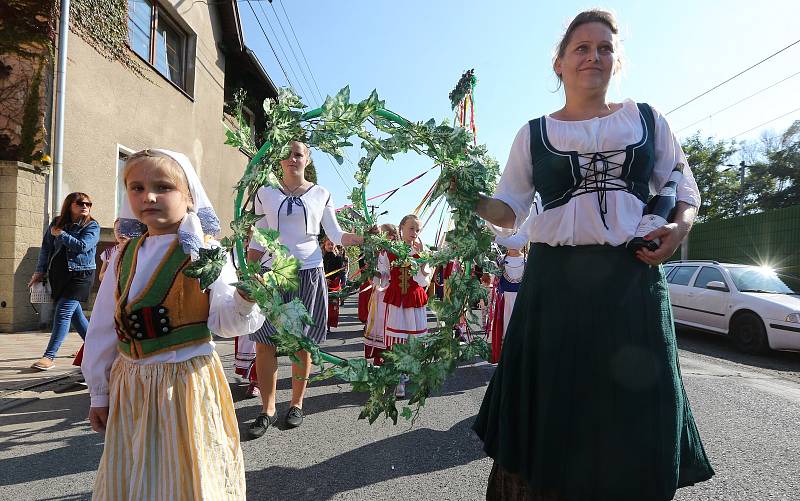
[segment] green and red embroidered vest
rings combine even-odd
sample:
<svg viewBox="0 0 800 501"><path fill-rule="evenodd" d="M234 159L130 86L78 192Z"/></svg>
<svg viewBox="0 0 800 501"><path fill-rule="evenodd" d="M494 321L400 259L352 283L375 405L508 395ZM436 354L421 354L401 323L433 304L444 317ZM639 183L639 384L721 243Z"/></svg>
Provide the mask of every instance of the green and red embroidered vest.
<svg viewBox="0 0 800 501"><path fill-rule="evenodd" d="M138 359L180 347L208 342L213 338L207 326L209 311L209 295L201 290L198 279L188 277L182 272L190 263L190 257L184 253L176 240L170 247L144 289L136 297L128 297L135 272L139 247L145 239L145 235L130 240L121 248L117 265L118 284L116 294L115 322L118 339L118 350L131 358Z"/></svg>

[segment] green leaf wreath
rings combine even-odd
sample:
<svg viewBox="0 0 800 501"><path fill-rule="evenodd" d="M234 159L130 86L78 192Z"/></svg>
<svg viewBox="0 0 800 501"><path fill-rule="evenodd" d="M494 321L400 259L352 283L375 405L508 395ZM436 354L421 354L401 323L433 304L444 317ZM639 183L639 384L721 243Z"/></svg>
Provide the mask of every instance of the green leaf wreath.
<svg viewBox="0 0 800 501"><path fill-rule="evenodd" d="M311 380L336 377L351 384L353 391L368 393L368 397L359 417L372 423L382 415L397 423L398 416L414 419L428 397L440 389L446 377L455 370L458 363L479 356L488 357L488 347L484 339L476 337L468 344L460 343L451 329L465 316L473 315L470 305L481 299L488 300L486 291L470 273L470 266L479 265L491 273L496 267L489 255L492 236L474 210L479 193L492 193L499 170L497 162L489 156L484 146L474 146L472 136L467 130L431 120L424 122L411 122L387 110L375 91L361 102L350 102L350 87L345 87L334 96L328 96L321 108L309 112L299 96L289 89L280 89L278 98L263 103L268 126L262 147L257 148L239 107L237 111L238 130L227 130L227 143L253 156L237 186L232 238L223 240L223 246L235 247L240 263L240 280L236 285L256 301L278 333L272 337L280 355L288 355L296 361L295 352L306 349L320 370ZM445 285L448 292L442 301L432 300L430 306L437 316L439 330L385 351L383 366L371 366L364 358L344 359L324 353L314 342L303 336L303 326L314 322L299 300L283 303L280 290L297 288L298 262L278 240L278 231L254 228L257 218L253 210L253 199L258 189L266 184L277 188L281 159L288 157L291 141L298 140L331 155L341 164L344 156L343 148L351 146L353 137L358 140L363 151L355 178L358 184L350 195L352 207L340 213L339 220L348 230L366 236L362 249L367 263L358 280L340 294L348 294L373 276L380 250L389 250L415 269L421 264L442 265L457 258L466 268L450 276ZM374 223L366 205L366 192L373 163L380 157L390 162L396 154L411 151L428 157L442 169L427 205L444 196L452 211L453 229L448 232L442 249L412 259L410 246L366 232ZM273 254L272 266L263 271L258 263L245 262L242 240L252 237ZM406 389L413 395L399 413L394 392L402 373L411 378ZM204 255L194 267L204 272L217 265L206 261L213 259ZM457 189L450 190L452 179Z"/></svg>

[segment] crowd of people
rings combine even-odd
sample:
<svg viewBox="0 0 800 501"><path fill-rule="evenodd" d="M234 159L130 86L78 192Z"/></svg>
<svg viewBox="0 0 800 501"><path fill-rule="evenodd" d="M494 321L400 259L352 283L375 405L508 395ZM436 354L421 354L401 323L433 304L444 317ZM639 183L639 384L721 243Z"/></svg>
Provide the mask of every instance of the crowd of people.
<svg viewBox="0 0 800 501"><path fill-rule="evenodd" d="M632 101L609 102L606 95L611 76L620 69L618 25L611 13L592 9L576 16L560 41L552 66L566 94L563 108L526 123L517 134L495 194L481 196L474 209L499 236L501 277L485 281L494 290L485 314L495 370L473 427L493 461L486 496L493 500L669 500L679 488L713 476L683 386L661 262L669 258L690 229L701 200L688 166L678 187L674 220L644 237L662 242L657 250L640 249L634 254L624 247L637 228L647 197L664 183L676 163L687 161L664 116L649 105ZM277 353L272 338L276 331L250 296L234 287L238 274L230 256L217 280L206 289L182 272L221 231L218 218L187 155L167 150L147 149L128 157L123 172L125 193L116 230L118 245L103 256L102 279L89 323L81 309L94 281L99 225L91 216L92 201L86 193L71 193L45 234L32 284L48 279L56 309L50 341L36 369L48 370L71 324L85 340L81 365L90 394L89 423L106 438L94 488L94 499L245 499L245 470L232 396L211 335L236 338L235 371L249 383L247 395L261 398L262 411L247 428L256 439L276 424ZM279 231L279 240L300 263L298 290L282 290L283 301L300 299L313 319L302 334L320 344L337 324L340 299L328 295L348 282L346 247L362 245L365 237L341 230L330 192L304 177L312 155L307 145L296 140L283 162L279 187L263 186L255 195L256 226ZM384 251L378 257L377 270L359 270L372 274L359 292L359 317L364 323L364 357L377 366L391 347L427 333L429 296L446 294L447 277L466 268L457 262L435 270ZM284 420L286 427L301 426L311 355L301 350L292 366L291 399ZM408 214L395 226L387 223L373 230L406 244L415 258L423 251L420 218ZM273 256L255 240L248 242L247 259L268 268ZM396 395L403 398L408 377L397 380ZM462 321L454 335L469 337L469 327Z"/></svg>

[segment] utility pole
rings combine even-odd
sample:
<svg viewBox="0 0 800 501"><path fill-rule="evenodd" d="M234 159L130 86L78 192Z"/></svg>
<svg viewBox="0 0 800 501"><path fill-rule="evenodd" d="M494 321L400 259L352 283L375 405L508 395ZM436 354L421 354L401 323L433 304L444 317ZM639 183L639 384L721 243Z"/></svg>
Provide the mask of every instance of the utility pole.
<svg viewBox="0 0 800 501"><path fill-rule="evenodd" d="M743 215L743 211L745 195L745 180L746 168L751 167L745 164L743 159L738 165L732 164L722 164L730 169L723 170L723 172L737 167L739 168L740 194L737 204L737 215Z"/></svg>

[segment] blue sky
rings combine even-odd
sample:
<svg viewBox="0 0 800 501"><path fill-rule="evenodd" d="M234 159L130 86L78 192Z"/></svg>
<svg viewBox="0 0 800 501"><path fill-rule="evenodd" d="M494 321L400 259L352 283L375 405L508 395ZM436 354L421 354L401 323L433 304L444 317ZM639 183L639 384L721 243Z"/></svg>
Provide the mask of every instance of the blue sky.
<svg viewBox="0 0 800 501"><path fill-rule="evenodd" d="M608 99L617 101L628 98L649 103L665 113L799 39L800 2L793 0L610 1L599 5L580 2L408 0L401 2L369 1L275 0L272 5L263 0L252 4L295 88L313 108L320 101L284 13L285 9L322 95L332 94L349 83L353 100L364 98L375 88L388 108L412 120L452 119L448 95L464 70L474 68L479 81L475 93L478 143L484 143L503 166L515 133L527 120L560 109L564 101L551 70L552 50L570 19L584 8L597 6L613 10L619 18L626 62L623 73L612 85ZM756 126L800 107L800 74L742 103L686 129L680 130L800 70L800 43L667 117L681 138L700 130L703 135L727 139L754 128L736 140L757 139L763 130L781 131L800 117L800 110L762 127ZM427 158L407 154L388 164L375 163L367 195L375 195L393 188L432 165ZM289 84L246 2L238 2L247 45L255 51L275 83L281 87ZM399 192L379 209L389 211L380 221L396 223L415 208L434 180L435 170ZM319 152L315 157L320 183L330 189L338 206L345 203L355 168L347 163L339 169L344 182ZM434 216L423 233L425 243L432 243L439 216ZM361 151L354 149L348 155L356 163Z"/></svg>

